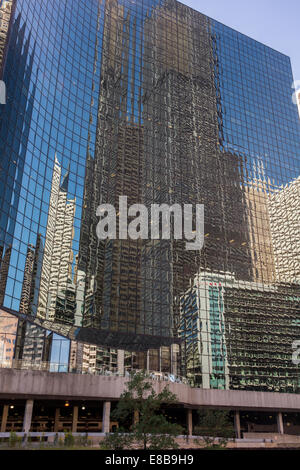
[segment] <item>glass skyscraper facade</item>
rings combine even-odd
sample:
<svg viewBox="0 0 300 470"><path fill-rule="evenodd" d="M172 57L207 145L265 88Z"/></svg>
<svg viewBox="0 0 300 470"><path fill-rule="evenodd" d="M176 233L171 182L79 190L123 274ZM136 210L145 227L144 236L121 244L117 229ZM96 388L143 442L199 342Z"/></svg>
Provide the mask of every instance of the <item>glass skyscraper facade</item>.
<svg viewBox="0 0 300 470"><path fill-rule="evenodd" d="M15 363L44 364L50 371L90 371L144 369L185 377L191 385L206 388L300 392L299 367L292 362L292 343L300 338L300 176L300 128L298 112L292 100L293 77L289 58L173 0L30 0L1 1L0 8L7 15L0 44L1 76L7 87L7 105L0 105L0 359L5 366ZM111 204L118 208L119 196L127 196L129 204L203 204L205 212L205 244L201 251L186 251L184 240L99 240L95 231L100 218L95 213L100 203Z"/></svg>

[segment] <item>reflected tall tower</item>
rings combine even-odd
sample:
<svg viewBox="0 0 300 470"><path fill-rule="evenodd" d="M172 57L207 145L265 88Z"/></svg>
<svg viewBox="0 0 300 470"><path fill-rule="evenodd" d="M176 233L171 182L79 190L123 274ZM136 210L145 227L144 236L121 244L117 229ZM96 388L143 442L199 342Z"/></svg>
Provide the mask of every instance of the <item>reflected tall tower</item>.
<svg viewBox="0 0 300 470"><path fill-rule="evenodd" d="M254 164L253 177L247 186L245 186L245 197L247 205L247 209L250 237L250 248L252 264L252 279L257 282L269 284L275 281L275 267L274 254L271 233L269 206L269 198L273 190L271 181L266 181L265 174L262 162L260 161Z"/></svg>
<svg viewBox="0 0 300 470"><path fill-rule="evenodd" d="M142 310L141 273L141 241L122 240L98 241L96 235L96 228L98 221L96 210L99 203L108 203L118 208L119 196L128 196L128 205L141 202L142 198L141 184L143 159L143 127L139 118L133 113L129 114L130 98L125 92L128 88L133 88L133 95L139 90L135 82L138 79L133 62L130 68L130 34L135 39L140 35L136 18L132 17L129 11L125 15L123 6L114 1L107 1L105 9L106 14L103 30L101 88L99 99L97 137L95 159L93 160L88 157L87 166L83 220L78 267L78 271L85 283L85 296L83 302L83 326L92 326L114 331L139 333L145 330L140 321ZM87 234L90 238L87 244Z"/></svg>
<svg viewBox="0 0 300 470"><path fill-rule="evenodd" d="M249 232L243 183L243 161L239 155L224 151L219 144L218 136L222 129L219 118L219 87L213 40L208 19L202 15L197 15L182 5L169 2L162 7L157 7L145 21L145 59L143 109L145 159L144 186L144 199L147 205L154 203L205 205L205 246L201 252L187 252L183 242L150 241L146 244L145 257L144 291L148 310L153 310L157 322L168 323L176 336L182 321L180 310L180 299L193 282L195 275L201 270L214 272L230 270L240 279L251 279L251 259L248 246ZM168 321L165 313L169 312Z"/></svg>
<svg viewBox="0 0 300 470"><path fill-rule="evenodd" d="M41 275L40 291L38 301L37 316L43 318L49 319L50 321L59 320L72 323L74 320L74 309L75 305L69 309L65 308L63 318L59 318L57 311L59 299L66 296L72 282L72 276L71 267L73 255L72 250L72 242L74 231L73 225L74 221L76 199L68 199L68 184L69 172L67 172L61 183L61 175L62 171L59 162L55 156L52 180L48 219Z"/></svg>
<svg viewBox="0 0 300 470"><path fill-rule="evenodd" d="M31 81L35 50L35 46L31 44L31 35L25 38L26 24L21 25L21 19L20 14L13 23L6 25L7 15L5 21L5 45L2 50L2 58L3 66L5 61L5 68L1 77L1 59L0 63L0 76L6 84L7 105L1 105L0 114L0 153L1 157L0 170L0 181L3 189L0 193L0 208L1 212L0 229L0 304L4 304L5 291L7 287L7 278L11 257L12 244L16 225L16 215L19 202L27 148L30 125L32 115L36 89L35 83ZM10 22L13 18L12 2L2 1L1 6L3 16L10 14ZM9 74L17 61L20 73L11 80ZM12 149L12 141L6 142L7 135L12 128L16 128L14 136L14 146ZM19 93L15 94L16 85L24 90L23 96ZM31 83L30 91L28 83ZM9 41L9 48L6 50Z"/></svg>
<svg viewBox="0 0 300 470"><path fill-rule="evenodd" d="M13 13L13 0L1 0L0 3L0 78L1 80L6 56L9 37L9 33L12 15Z"/></svg>

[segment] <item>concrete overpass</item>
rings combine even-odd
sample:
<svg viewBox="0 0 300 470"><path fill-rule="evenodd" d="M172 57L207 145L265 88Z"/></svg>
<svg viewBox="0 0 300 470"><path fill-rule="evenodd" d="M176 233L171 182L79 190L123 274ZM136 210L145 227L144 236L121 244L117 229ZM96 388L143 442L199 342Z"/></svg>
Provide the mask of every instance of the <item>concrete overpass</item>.
<svg viewBox="0 0 300 470"><path fill-rule="evenodd" d="M118 400L121 394L125 389L127 378L116 376L111 376L65 373L57 373L35 370L23 370L4 368L0 370L0 398L9 400L16 399L26 399L23 428L24 432L28 432L30 428L32 412L34 400L94 400L104 401L103 408L102 431L108 433L110 420L110 406L112 401ZM282 412L300 412L300 395L294 394L225 390L209 390L192 388L187 385L158 380L154 380L153 385L156 392L161 391L167 384L171 392L177 396L179 405L187 410L187 421L189 434L192 434L192 409L204 408L227 409L235 411L235 425L237 437L240 437L240 429L239 410L251 410L273 412L277 413L278 432L283 433ZM4 433L8 409L3 409L1 429Z"/></svg>

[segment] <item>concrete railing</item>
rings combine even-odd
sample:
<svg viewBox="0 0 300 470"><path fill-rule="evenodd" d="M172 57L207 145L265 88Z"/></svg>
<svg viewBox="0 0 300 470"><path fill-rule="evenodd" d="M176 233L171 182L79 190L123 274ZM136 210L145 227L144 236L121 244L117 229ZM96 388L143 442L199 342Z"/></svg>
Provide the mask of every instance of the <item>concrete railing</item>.
<svg viewBox="0 0 300 470"><path fill-rule="evenodd" d="M41 371L57 373L85 374L92 375L96 375L116 377L130 377L130 373L127 371L121 372L116 368L109 370L102 368L97 369L87 368L70 368L68 364L43 361L30 361L15 359L7 361L0 361L0 368L8 369L25 370ZM163 381L181 384L190 385L188 380L184 377L179 376L172 374L154 371L149 371L150 378L154 380Z"/></svg>

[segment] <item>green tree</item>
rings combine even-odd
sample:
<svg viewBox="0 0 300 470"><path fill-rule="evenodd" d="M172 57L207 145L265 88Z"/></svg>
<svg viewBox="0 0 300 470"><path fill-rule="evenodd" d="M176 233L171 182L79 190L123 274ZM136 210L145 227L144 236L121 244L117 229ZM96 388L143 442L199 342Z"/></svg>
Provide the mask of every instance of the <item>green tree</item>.
<svg viewBox="0 0 300 470"><path fill-rule="evenodd" d="M198 435L202 435L205 442L207 448L214 448L219 447L223 448L227 446L228 439L234 436L232 424L229 416L229 412L222 410L214 410L208 409L206 410L198 410L199 422L198 426L195 427L195 431ZM218 441L215 440L219 437Z"/></svg>
<svg viewBox="0 0 300 470"><path fill-rule="evenodd" d="M18 437L16 433L17 432L11 431L9 437L9 447L16 447L16 446L18 442Z"/></svg>
<svg viewBox="0 0 300 470"><path fill-rule="evenodd" d="M116 408L112 415L113 419L117 420L121 425L130 419L135 415L137 417L136 422L132 425L130 434L132 439L130 443L124 444L124 437L123 444L131 446L134 442L145 449L163 449L178 448L174 437L182 432L181 427L176 424L170 423L164 413L162 408L169 406L177 402L177 397L169 391L168 386L164 387L162 391L157 394L153 387L153 383L146 371L131 374L129 382L127 384L127 390L123 392ZM118 445L120 445L120 430L115 437L114 434L108 435L105 443L107 445L118 436Z"/></svg>
<svg viewBox="0 0 300 470"><path fill-rule="evenodd" d="M70 432L65 432L64 441L64 445L67 447L73 447L75 442L75 440L73 434Z"/></svg>

